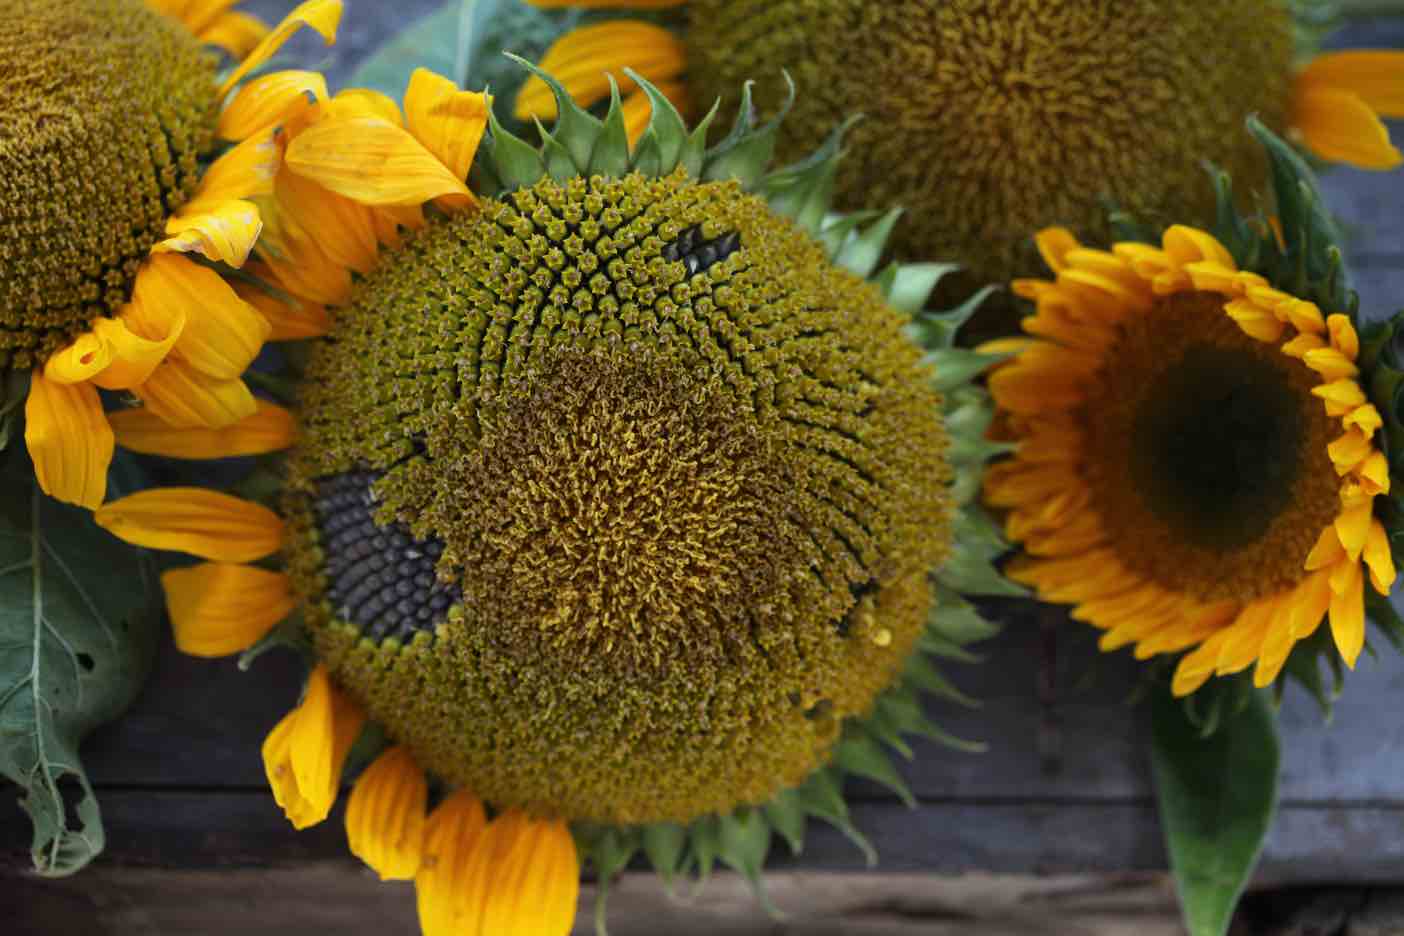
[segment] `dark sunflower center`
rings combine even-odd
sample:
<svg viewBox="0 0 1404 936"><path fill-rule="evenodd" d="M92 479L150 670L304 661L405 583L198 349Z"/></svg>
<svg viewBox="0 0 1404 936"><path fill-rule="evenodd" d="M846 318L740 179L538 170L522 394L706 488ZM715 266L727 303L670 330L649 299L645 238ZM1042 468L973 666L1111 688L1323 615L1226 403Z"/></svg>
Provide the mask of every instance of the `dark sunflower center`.
<svg viewBox="0 0 1404 936"><path fill-rule="evenodd" d="M961 262L980 283L1041 271L1028 234L1050 224L1068 224L1087 240L1106 239L1104 199L1110 197L1142 218L1209 223L1214 207L1200 167L1206 159L1227 169L1250 191L1266 171L1259 149L1240 128L1250 112L1279 127L1286 116L1294 53L1292 16L1285 0L1064 2L1013 0L690 0L685 38L693 100L733 99L745 81L753 80L772 107L784 93L782 70L795 78L799 92L794 112L778 131L778 155L792 161L814 151L835 124L857 112L867 117L850 131L836 184L843 208L899 203L909 209L894 235L901 250L916 258L943 257Z"/></svg>
<svg viewBox="0 0 1404 936"><path fill-rule="evenodd" d="M1306 555L1336 512L1338 480L1326 449L1339 431L1311 391L1320 381L1303 363L1284 354L1278 345L1247 336L1225 313L1221 295L1192 292L1160 298L1150 312L1129 319L1080 415L1086 434L1085 471L1094 509L1123 563L1170 590L1210 599L1248 600L1299 581Z"/></svg>
<svg viewBox="0 0 1404 936"><path fill-rule="evenodd" d="M304 387L304 435L292 459L290 567L321 654L341 682L427 767L501 805L572 818L627 822L690 818L768 799L822 764L844 718L867 710L904 664L930 609L929 571L945 556L948 531L944 429L918 350L874 287L833 266L820 244L732 183L698 183L680 172L669 177L548 181L483 204L481 212L433 222L363 281L330 340L317 346Z"/></svg>
<svg viewBox="0 0 1404 936"><path fill-rule="evenodd" d="M210 149L215 115L214 60L183 26L153 11L141 0L0 0L0 213L0 366L32 366L87 328L95 317L113 314L129 299L139 265L163 234L166 220L196 189L200 157Z"/></svg>
<svg viewBox="0 0 1404 936"><path fill-rule="evenodd" d="M1297 391L1287 383L1282 369L1256 355L1233 349L1204 346L1191 348L1150 387L1136 417L1131 466L1135 482L1160 520L1203 548L1228 551L1257 541L1287 504L1300 469L1306 424Z"/></svg>

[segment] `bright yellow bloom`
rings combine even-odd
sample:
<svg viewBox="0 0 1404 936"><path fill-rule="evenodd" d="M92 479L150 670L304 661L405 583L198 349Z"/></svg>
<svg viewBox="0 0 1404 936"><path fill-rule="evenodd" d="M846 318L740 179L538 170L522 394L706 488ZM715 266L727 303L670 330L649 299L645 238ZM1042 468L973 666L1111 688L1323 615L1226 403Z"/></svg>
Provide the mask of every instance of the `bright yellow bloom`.
<svg viewBox="0 0 1404 936"><path fill-rule="evenodd" d="M1134 643L1137 658L1186 651L1173 677L1175 694L1190 694L1213 675L1233 674L1255 664L1254 683L1263 687L1278 677L1294 644L1312 634L1325 617L1344 662L1353 667L1364 640L1363 580L1385 595L1396 576L1390 548L1371 502L1389 489L1388 467L1376 441L1382 420L1355 380L1359 340L1348 318L1273 288L1257 274L1238 270L1227 249L1206 232L1176 225L1165 233L1161 247L1123 242L1109 252L1085 248L1065 229L1045 229L1036 241L1056 280L1017 280L1014 291L1038 304L1023 326L1030 338L995 342L984 350L1014 355L989 376L990 390L1018 447L1015 457L990 469L985 482L986 502L1007 512L1006 529L1027 555L1008 570L1010 577L1035 587L1043 600L1076 605L1072 616L1104 630L1100 646L1108 651Z"/></svg>
<svg viewBox="0 0 1404 936"><path fill-rule="evenodd" d="M24 435L41 488L58 499L96 509L103 501L115 439L97 389L130 391L146 403L146 414L173 426L218 429L255 414L259 407L240 377L270 333L270 323L214 270L191 256L233 267L243 266L263 226L254 200L271 191L278 158L272 121L248 123L242 142L201 170L199 162L214 140L213 117L246 73L267 61L297 28L307 24L332 42L341 13L341 0L307 0L271 32L224 0L5 0L0 6L9 34L0 47L33 66L13 87L0 78L0 99L23 93L20 104L46 116L0 142L7 185L19 185L0 206L0 226L15 242L0 241L0 257L24 257L38 243L50 253L31 262L2 261L0 305L13 309L3 356L8 366L32 371ZM20 195L57 152L81 163L89 151L100 154L73 172L105 173L138 189L119 193L130 205L115 205L108 193L77 178L58 188L45 176L31 196L46 199L40 218ZM223 83L215 80L201 43L217 45L243 61ZM149 135L169 135L171 152L147 167ZM39 75L68 74L61 95ZM229 102L232 110L245 107L243 90ZM76 234L49 224L83 227ZM91 55L107 57L99 70Z"/></svg>
<svg viewBox="0 0 1404 936"><path fill-rule="evenodd" d="M893 202L910 210L894 234L898 249L912 257L939 257L963 263L974 284L1032 274L1038 261L1026 247L1026 232L1052 224L1071 225L1084 238L1106 239L1105 197L1139 217L1211 220L1212 204L1203 194L1201 162L1210 160L1244 183L1264 183L1264 162L1240 126L1251 113L1324 159L1374 169L1394 168L1402 159L1380 118L1404 116L1404 52L1372 51L1319 54L1297 72L1292 7L1286 0L1209 3L1133 0L1112 4L1058 4L1035 0L676 0L651 3L616 0L527 0L535 6L610 10L562 37L547 51L541 63L586 107L609 97L608 73L620 82L630 135L642 133L649 109L644 95L622 71L628 67L661 88L683 111L689 98L700 110L755 79L759 103L772 112L782 99L782 69L797 82L795 111L776 132L778 156L788 162L813 151L839 122L855 113L866 116L845 138L851 155L835 179L841 208ZM555 114L555 104L545 83L533 76L514 102L518 119ZM629 9L679 8L665 23L627 18Z"/></svg>

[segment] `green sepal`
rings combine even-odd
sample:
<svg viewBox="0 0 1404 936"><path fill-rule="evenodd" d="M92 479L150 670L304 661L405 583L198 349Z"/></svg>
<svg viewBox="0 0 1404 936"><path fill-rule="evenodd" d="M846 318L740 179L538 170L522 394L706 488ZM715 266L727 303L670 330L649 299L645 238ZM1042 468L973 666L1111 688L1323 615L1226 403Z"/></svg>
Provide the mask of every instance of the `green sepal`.
<svg viewBox="0 0 1404 936"><path fill-rule="evenodd" d="M644 852L654 870L663 880L671 893L674 877L681 871L687 848L688 830L681 825L663 822L646 825L641 830L641 843Z"/></svg>
<svg viewBox="0 0 1404 936"><path fill-rule="evenodd" d="M720 825L717 815L708 815L695 820L688 828L688 861L696 875L693 893L698 894L709 879L716 862L720 848Z"/></svg>
<svg viewBox="0 0 1404 936"><path fill-rule="evenodd" d="M858 118L850 118L835 128L823 145L808 157L794 164L773 171L762 181L759 190L768 203L773 212L790 218L803 229L817 237L832 203L834 183L842 153L842 139L847 130Z"/></svg>
<svg viewBox="0 0 1404 936"><path fill-rule="evenodd" d="M485 154L491 165L494 177L504 191L508 191L531 186L547 174L546 166L539 151L504 128L495 117L495 108L489 107L487 113L489 128L489 140L484 148Z"/></svg>
<svg viewBox="0 0 1404 936"><path fill-rule="evenodd" d="M999 286L989 285L978 291L954 309L940 313L926 313L918 316L912 324L915 339L924 347L939 350L953 347L960 329L966 324L988 297L999 290ZM958 268L950 265L937 265L939 269L938 277Z"/></svg>
<svg viewBox="0 0 1404 936"><path fill-rule="evenodd" d="M612 75L607 77L610 85L610 104L591 155L586 175L598 175L613 178L621 178L630 172L630 146L624 121L622 104L617 83Z"/></svg>
<svg viewBox="0 0 1404 936"><path fill-rule="evenodd" d="M885 296L889 305L901 312L915 316L923 310L942 277L960 268L955 264L919 263L915 264L902 264L896 268L890 287L886 289ZM929 324L930 340L917 342L928 348L950 347L954 342L955 328L950 329L949 337L944 333L948 327L938 314L924 317ZM921 331L922 336L927 336L927 331Z"/></svg>
<svg viewBox="0 0 1404 936"><path fill-rule="evenodd" d="M603 129L603 123L578 105L570 94L556 78L535 64L510 52L503 52L506 57L524 67L543 80L550 89L557 106L557 115L551 136L568 154L579 175L588 169L595 144ZM542 134L544 140L548 136L543 129Z"/></svg>
<svg viewBox="0 0 1404 936"><path fill-rule="evenodd" d="M669 175L678 166L688 142L690 134L685 121L668 98L650 82L630 68L624 68L624 73L636 83L649 99L651 106L651 120L643 136L655 141L658 153L659 165L654 175Z"/></svg>
<svg viewBox="0 0 1404 936"><path fill-rule="evenodd" d="M806 816L802 800L795 788L782 791L763 807L765 814L773 829L785 839L793 855L802 854L806 821Z"/></svg>
<svg viewBox="0 0 1404 936"><path fill-rule="evenodd" d="M881 216L879 212L867 210L842 214L835 214L826 219L823 227L816 237L825 248L831 262L835 261L851 234L861 226Z"/></svg>
<svg viewBox="0 0 1404 936"><path fill-rule="evenodd" d="M978 708L982 703L958 689L923 653L916 653L911 656L907 663L903 676L904 680L914 687L932 695L948 699L968 708Z"/></svg>
<svg viewBox="0 0 1404 936"><path fill-rule="evenodd" d="M1328 722L1332 719L1334 703L1344 689L1344 666L1327 627L1318 627L1313 634L1294 645L1284 666L1284 670L1274 684L1275 699L1279 702L1283 696L1288 676L1303 686L1319 705L1324 719ZM1378 625L1381 620L1372 600L1381 600L1388 607L1388 599L1378 599L1370 589L1366 589L1366 611ZM1332 672L1333 679L1329 688L1323 678L1321 664L1324 659Z"/></svg>
<svg viewBox="0 0 1404 936"><path fill-rule="evenodd" d="M888 240L903 213L901 208L890 211L864 230L859 231L843 245L834 260L836 264L865 279L876 270Z"/></svg>
<svg viewBox="0 0 1404 936"><path fill-rule="evenodd" d="M1025 597L1029 594L1027 589L1007 579L993 566L989 560L959 543L954 543L950 557L936 573L938 581L950 588L965 594L988 596Z"/></svg>
<svg viewBox="0 0 1404 936"><path fill-rule="evenodd" d="M974 379L996 364L1014 357L1014 353L988 354L968 349L952 347L929 351L923 360L933 367L932 386L940 392L948 392Z"/></svg>
<svg viewBox="0 0 1404 936"><path fill-rule="evenodd" d="M23 406L27 399L32 377L32 370L25 368L8 370L0 382L0 453L8 448L22 424Z"/></svg>
<svg viewBox="0 0 1404 936"><path fill-rule="evenodd" d="M571 829L579 854L595 871L597 891L594 908L594 925L597 936L607 936L607 913L609 890L614 878L625 869L642 845L641 830L635 827L599 825L587 823L576 823Z"/></svg>
<svg viewBox="0 0 1404 936"><path fill-rule="evenodd" d="M773 919L780 919L785 916L771 901L763 886L763 869L769 850L772 830L762 810L744 807L729 815L718 819L718 856L725 865L746 878L760 904Z"/></svg>
<svg viewBox="0 0 1404 936"><path fill-rule="evenodd" d="M296 610L238 656L237 666L240 671L247 672L257 660L270 650L284 648L294 651L310 666L314 658L313 648L303 623L301 612Z"/></svg>
<svg viewBox="0 0 1404 936"><path fill-rule="evenodd" d="M862 851L870 868L877 864L877 852L867 838L862 835L852 823L847 804L843 797L841 775L834 768L825 768L814 772L796 792L808 814L824 821L837 829Z"/></svg>
<svg viewBox="0 0 1404 936"><path fill-rule="evenodd" d="M565 182L579 175L579 170L569 150L548 131L544 127L537 118L533 117L541 142L540 154L548 175L556 182Z"/></svg>
<svg viewBox="0 0 1404 936"><path fill-rule="evenodd" d="M748 191L753 190L765 176L774 154L778 130L793 105L796 95L796 88L788 73L783 73L788 87L787 100L776 117L763 126L756 126L752 91L753 81L743 84L737 117L730 132L721 142L707 152L704 166L700 176L705 181L736 180Z"/></svg>

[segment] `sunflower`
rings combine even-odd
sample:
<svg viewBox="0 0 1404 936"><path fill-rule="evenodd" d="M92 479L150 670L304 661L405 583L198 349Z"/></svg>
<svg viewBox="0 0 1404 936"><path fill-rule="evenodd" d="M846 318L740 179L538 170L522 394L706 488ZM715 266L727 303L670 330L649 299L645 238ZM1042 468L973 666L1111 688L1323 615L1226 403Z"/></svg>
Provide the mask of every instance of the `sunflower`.
<svg viewBox="0 0 1404 936"><path fill-rule="evenodd" d="M1035 240L1055 279L1016 280L1015 291L1037 303L1037 313L1025 321L1026 338L1002 339L985 348L1015 353L988 378L1004 427L1019 446L1013 457L989 469L984 499L1007 513L1006 532L1026 553L1007 572L1047 601L1075 604L1072 616L1102 630L1103 651L1134 645L1137 658L1184 652L1174 672L1173 692L1188 695L1213 677L1254 668L1253 681L1260 688L1276 681L1296 644L1311 637L1325 619L1341 659L1352 668L1364 644L1366 588L1387 596L1396 574L1385 522L1392 472L1383 446L1386 405L1373 403L1352 296L1343 288L1338 251L1327 250L1329 225L1319 214L1307 235L1298 209L1282 210L1283 222L1236 219L1221 183L1222 235L1236 250L1208 231L1175 224L1156 245L1122 241L1109 251L1086 248L1065 228L1046 228ZM1279 172L1279 203L1285 203L1306 169ZM1279 146L1273 157L1289 167L1290 151L1258 123L1256 133Z"/></svg>
<svg viewBox="0 0 1404 936"><path fill-rule="evenodd" d="M305 24L333 41L341 10L340 0L308 0L271 31L224 0L0 0L0 167L0 316L0 365L10 376L6 415L24 398L25 439L40 487L55 498L95 509L104 499L115 437L98 390L127 390L145 403L149 415L175 425L219 428L252 414L257 404L239 377L267 337L270 325L217 272L242 265L262 227L253 198L270 188L276 159L270 126L278 116L261 105L269 85L294 84L311 93L325 93L319 78L304 72L277 72L236 87ZM223 50L233 65L222 77L207 44ZM217 145L241 140L216 158Z"/></svg>
<svg viewBox="0 0 1404 936"><path fill-rule="evenodd" d="M551 77L562 115L539 149L503 130L485 99L420 69L400 108L374 92L346 91L283 125L284 152L257 264L271 317L329 333L310 347L299 390L303 419L275 508L202 489L150 490L102 507L97 522L128 541L212 560L163 577L179 647L202 656L244 651L292 613L316 657L302 702L268 735L263 754L275 797L298 828L327 818L351 747L369 719L393 741L355 781L345 814L350 848L384 877L415 879L424 932L565 933L573 918L582 856L605 882L641 848L664 875L689 866L704 875L718 859L756 879L775 831L799 848L807 815L825 818L868 847L848 820L841 779L854 772L906 791L886 749L911 754L904 733L944 738L924 717L917 689L956 694L926 655L954 656L991 630L956 592L1010 592L988 563L1005 545L975 503L993 410L969 380L996 359L949 347L970 306L944 316L917 314L947 266L877 266L897 215L832 215L827 198L841 135L800 166L770 172L766 134L747 105L724 143L706 148L706 124L691 130L659 90L642 81L654 109L636 147L627 142L618 95L603 122L575 106ZM228 454L223 443L168 428L141 440L147 451L190 457ZM446 795L431 810L429 775Z"/></svg>
<svg viewBox="0 0 1404 936"><path fill-rule="evenodd" d="M837 178L840 207L899 202L912 210L893 236L898 251L912 257L948 257L965 265L976 284L1036 274L1038 260L1027 246L1027 232L1062 223L1090 241L1107 242L1106 199L1147 220L1208 224L1214 215L1198 178L1202 159L1222 165L1246 185L1265 181L1263 160L1238 129L1255 112L1325 160L1375 169L1394 168L1401 159L1378 116L1404 116L1404 53L1367 51L1317 55L1304 38L1321 2L1150 0L1102 4L1049 3L1044 0L735 0L525 0L537 7L609 8L610 15L565 34L542 60L586 106L608 95L605 73L631 67L663 88L674 101L707 103L755 77L776 103L782 69L795 77L802 93L797 110L777 133L778 155L791 160L812 149L833 122L855 112L867 116L853 131L854 153ZM515 99L518 117L554 112L545 85L530 81ZM619 8L666 11L650 20L619 17ZM634 91L624 105L640 114L646 102Z"/></svg>

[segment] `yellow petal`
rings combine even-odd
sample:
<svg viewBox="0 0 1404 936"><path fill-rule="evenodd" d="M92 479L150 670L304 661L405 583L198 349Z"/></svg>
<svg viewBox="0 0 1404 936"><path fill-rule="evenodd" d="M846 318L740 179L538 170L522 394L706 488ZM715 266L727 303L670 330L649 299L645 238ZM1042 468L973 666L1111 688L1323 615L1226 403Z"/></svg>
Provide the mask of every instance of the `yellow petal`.
<svg viewBox="0 0 1404 936"><path fill-rule="evenodd" d="M1311 392L1328 403L1339 406L1348 407L1347 412L1368 402L1358 383L1349 379L1342 379L1312 388Z"/></svg>
<svg viewBox="0 0 1404 936"><path fill-rule="evenodd" d="M98 319L94 324L95 333L110 351L110 360L106 367L93 378L93 383L105 389L113 390L130 389L144 382L169 353L183 330L184 318L177 318L171 325L171 330L164 337L153 340L136 333L127 323L128 317L135 317L130 305L117 320Z"/></svg>
<svg viewBox="0 0 1404 936"><path fill-rule="evenodd" d="M1396 570L1388 537L1380 521L1372 518L1371 525L1362 554L1363 559L1369 569L1372 585L1379 594L1387 596L1396 578Z"/></svg>
<svg viewBox="0 0 1404 936"><path fill-rule="evenodd" d="M104 505L94 514L97 524L127 542L154 549L185 552L206 559L235 563L252 562L277 552L283 544L284 524L280 517L264 506L204 488L178 487L146 490Z"/></svg>
<svg viewBox="0 0 1404 936"><path fill-rule="evenodd" d="M1231 628L1227 627L1213 633L1199 647L1182 657L1172 678L1172 693L1177 697L1182 697L1196 691L1212 676L1222 647L1231 633Z"/></svg>
<svg viewBox="0 0 1404 936"><path fill-rule="evenodd" d="M1353 562L1359 558L1369 531L1372 517L1372 498L1362 496L1343 500L1342 509L1335 521L1334 527L1348 558Z"/></svg>
<svg viewBox="0 0 1404 936"><path fill-rule="evenodd" d="M246 385L241 380L215 380L196 371L183 361L168 359L159 366L145 383L133 388L135 395L143 401L150 412L176 428L220 428L229 426L257 412L256 401Z"/></svg>
<svg viewBox="0 0 1404 936"><path fill-rule="evenodd" d="M1330 88L1352 92L1381 116L1393 118L1404 118L1404 51L1355 49L1347 51L1318 54L1297 78L1298 87Z"/></svg>
<svg viewBox="0 0 1404 936"><path fill-rule="evenodd" d="M293 171L332 191L367 205L417 205L440 197L451 197L461 205L475 202L466 185L407 131L377 117L350 117L322 120L296 138L288 147L284 162Z"/></svg>
<svg viewBox="0 0 1404 936"><path fill-rule="evenodd" d="M331 330L332 320L326 308L318 304L298 301L285 302L251 284L238 284L235 288L240 297L254 307L270 324L269 341L285 341L318 337L326 334Z"/></svg>
<svg viewBox="0 0 1404 936"><path fill-rule="evenodd" d="M650 99L640 90L629 94L622 100L622 109L627 136L631 145L636 144L651 121L653 110ZM681 81L664 81L656 84L657 90L666 97L679 112L685 116L690 113L690 101L686 83Z"/></svg>
<svg viewBox="0 0 1404 936"><path fill-rule="evenodd" d="M243 266L262 229L262 222L257 207L249 201L227 201L210 212L193 215L183 213L168 219L166 227L167 238L153 246L153 252L199 253L212 261L225 263L236 268Z"/></svg>
<svg viewBox="0 0 1404 936"><path fill-rule="evenodd" d="M1363 576L1360 563L1351 561L1347 565L1348 574L1342 589L1333 594L1329 610L1330 623L1333 639L1345 663L1353 668L1364 644Z"/></svg>
<svg viewBox="0 0 1404 936"><path fill-rule="evenodd" d="M1332 347L1339 351L1343 356L1353 362L1358 356L1360 347L1358 334L1349 318L1342 314L1336 313L1327 317L1326 322L1327 328L1330 335Z"/></svg>
<svg viewBox="0 0 1404 936"><path fill-rule="evenodd" d="M74 341L51 356L44 366L43 373L47 379L65 385L87 381L103 370L112 360L112 349L94 330L77 337Z"/></svg>
<svg viewBox="0 0 1404 936"><path fill-rule="evenodd" d="M1243 332L1260 341L1274 343L1280 339L1285 328L1284 324L1271 312L1249 301L1236 299L1227 303L1224 308L1225 313L1236 322Z"/></svg>
<svg viewBox="0 0 1404 936"><path fill-rule="evenodd" d="M342 0L306 0L297 7L254 48L234 72L229 75L219 89L218 95L221 99L249 73L274 55L299 28L306 25L317 31L329 45L334 43L342 11Z"/></svg>
<svg viewBox="0 0 1404 936"><path fill-rule="evenodd" d="M114 438L97 392L89 383L63 384L50 380L36 372L32 374L25 410L25 440L40 487L50 497L92 509L99 507L105 498L108 470L114 450Z"/></svg>
<svg viewBox="0 0 1404 936"><path fill-rule="evenodd" d="M235 60L243 60L268 34L268 27L260 20L253 16L236 11L231 11L223 14L208 27L200 33L198 38L204 43L216 46L224 50Z"/></svg>
<svg viewBox="0 0 1404 936"><path fill-rule="evenodd" d="M243 140L265 129L281 124L313 103L328 100L329 94L324 76L316 71L285 70L262 76L244 85L229 103L220 116L216 131L220 138L230 140Z"/></svg>
<svg viewBox="0 0 1404 936"><path fill-rule="evenodd" d="M364 712L333 684L325 664L320 664L310 673L304 698L295 710L288 738L288 766L298 794L307 804L308 812L303 818L316 823L325 819L335 801L346 756L365 722Z"/></svg>
<svg viewBox="0 0 1404 936"><path fill-rule="evenodd" d="M1237 271L1237 266L1230 252L1210 233L1183 225L1174 225L1166 230L1162 238L1162 245L1167 255L1180 267L1200 261L1210 261L1230 271Z"/></svg>
<svg viewBox="0 0 1404 936"><path fill-rule="evenodd" d="M349 849L384 880L412 880L419 871L423 853L428 788L425 775L408 748L398 744L381 754L358 778L348 799L345 820Z"/></svg>
<svg viewBox="0 0 1404 936"><path fill-rule="evenodd" d="M192 264L184 276L166 281L164 302L189 309L189 315L184 328L174 346L181 359L192 369L216 381L228 381L239 377L258 354L271 329L267 321L256 309L240 298L230 284L212 270Z"/></svg>
<svg viewBox="0 0 1404 936"><path fill-rule="evenodd" d="M1343 424L1346 428L1356 428L1366 435L1371 436L1384 425L1379 411L1372 405L1367 403L1354 409L1344 417Z"/></svg>
<svg viewBox="0 0 1404 936"><path fill-rule="evenodd" d="M516 810L510 810L491 822L488 831L495 853L501 856L495 865L483 913L482 930L494 936L568 936L575 920L579 889L579 861L571 834L563 821L531 820Z"/></svg>
<svg viewBox="0 0 1404 936"><path fill-rule="evenodd" d="M1327 381L1331 381L1346 378L1353 378L1360 372L1352 360L1335 348L1327 347L1304 352L1301 358L1306 365Z"/></svg>
<svg viewBox="0 0 1404 936"><path fill-rule="evenodd" d="M1358 430L1351 429L1328 445L1327 451L1338 475L1344 475L1350 472L1375 450L1371 440Z"/></svg>
<svg viewBox="0 0 1404 936"><path fill-rule="evenodd" d="M255 413L231 425L218 429L173 427L150 410L139 408L114 412L108 417L118 445L137 452L168 457L203 460L265 454L289 448L296 439L295 421L288 410L264 400L257 400Z"/></svg>
<svg viewBox="0 0 1404 936"><path fill-rule="evenodd" d="M1328 161L1347 163L1363 169L1384 170L1393 169L1404 161L1404 157L1390 141L1388 129L1369 105L1354 92L1313 85L1299 85L1294 89L1290 122L1300 133L1307 147L1317 156Z"/></svg>
<svg viewBox="0 0 1404 936"><path fill-rule="evenodd" d="M404 107L408 130L457 178L466 180L487 122L488 99L486 94L462 91L451 81L423 68L417 68L412 76L405 96Z"/></svg>
<svg viewBox="0 0 1404 936"><path fill-rule="evenodd" d="M636 83L622 72L627 67L656 85L678 79L686 69L686 52L684 44L668 30L643 20L615 20L575 29L558 39L547 51L539 64L542 69L556 78L576 101L587 107L609 96L609 74L614 74L623 93L637 89ZM514 111L518 119L525 120L534 115L546 120L556 117L556 104L549 87L534 74L523 86L516 99Z"/></svg>
<svg viewBox="0 0 1404 936"><path fill-rule="evenodd" d="M220 657L243 651L257 642L294 610L296 603L285 575L250 566L225 563L203 563L192 567L169 570L161 576L176 645L183 653L198 657Z"/></svg>
<svg viewBox="0 0 1404 936"><path fill-rule="evenodd" d="M481 921L493 856L490 848L480 848L487 824L482 803L468 791L459 790L449 796L430 815L425 825L423 860L415 880L418 915L423 936L482 936Z"/></svg>
<svg viewBox="0 0 1404 936"><path fill-rule="evenodd" d="M202 176L196 195L177 212L177 216L200 213L215 209L229 200L245 200L272 193L274 180L281 156L271 128L251 136L215 160Z"/></svg>
<svg viewBox="0 0 1404 936"><path fill-rule="evenodd" d="M182 12L179 18L190 31L198 36L231 7L242 1L240 0L186 0L181 4Z"/></svg>
<svg viewBox="0 0 1404 936"><path fill-rule="evenodd" d="M289 171L280 174L275 187L280 216L288 225L287 235L297 243L293 250L298 254L306 254L305 244L312 241L334 264L366 274L376 267L378 259L378 240L372 216L373 209L327 190L317 183Z"/></svg>
<svg viewBox="0 0 1404 936"><path fill-rule="evenodd" d="M1305 561L1304 568L1308 571L1314 571L1334 565L1347 555L1333 524L1324 528Z"/></svg>
<svg viewBox="0 0 1404 936"><path fill-rule="evenodd" d="M1356 469L1355 477L1359 481L1361 489L1367 495L1383 494L1390 492L1390 481L1388 461L1384 453L1377 450L1370 453L1363 462Z"/></svg>

